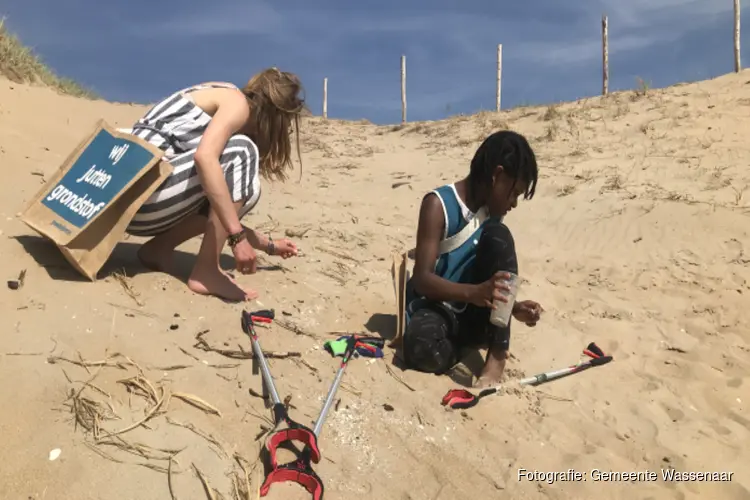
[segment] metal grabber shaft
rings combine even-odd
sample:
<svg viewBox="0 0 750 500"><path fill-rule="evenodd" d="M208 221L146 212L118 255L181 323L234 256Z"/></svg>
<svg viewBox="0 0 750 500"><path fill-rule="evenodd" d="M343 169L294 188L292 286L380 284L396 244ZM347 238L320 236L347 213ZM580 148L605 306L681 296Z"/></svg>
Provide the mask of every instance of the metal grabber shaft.
<svg viewBox="0 0 750 500"><path fill-rule="evenodd" d="M254 329L253 318L253 313L245 313L245 317L244 320L247 325L248 333L251 339L251 343L253 351L259 362L264 382L268 390L274 405L279 405L281 402L270 371L268 364L258 340Z"/></svg>
<svg viewBox="0 0 750 500"><path fill-rule="evenodd" d="M357 347L365 343L368 343L382 347L384 343L383 339L371 337L360 337L353 335L349 338L346 351L341 364L338 370L335 378L329 390L324 404L313 430L316 436L318 436L333 403L334 399L343 377L346 367L351 359L357 352Z"/></svg>
<svg viewBox="0 0 750 500"><path fill-rule="evenodd" d="M346 366L348 363L348 357L347 360L343 362L338 370L335 378L329 390L324 404L314 427L313 431L316 436L319 436L323 425L333 403L334 398L342 380Z"/></svg>

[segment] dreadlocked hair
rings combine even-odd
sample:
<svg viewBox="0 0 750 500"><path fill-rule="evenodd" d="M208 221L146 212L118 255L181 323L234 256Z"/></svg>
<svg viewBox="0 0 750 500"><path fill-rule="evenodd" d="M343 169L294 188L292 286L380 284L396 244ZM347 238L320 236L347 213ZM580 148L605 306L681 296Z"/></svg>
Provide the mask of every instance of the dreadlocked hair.
<svg viewBox="0 0 750 500"><path fill-rule="evenodd" d="M300 80L294 73L283 72L273 67L254 75L242 89L250 104L250 126L252 137L258 148L260 156L260 173L265 178L283 180L287 179L287 170L292 169L291 132L295 133L297 155L300 166L300 178L302 173L299 131L300 116L305 109L304 97L299 96L304 91Z"/></svg>
<svg viewBox="0 0 750 500"><path fill-rule="evenodd" d="M534 195L538 178L538 167L534 152L524 136L512 131L504 130L493 133L484 140L477 150L471 162L469 178L471 183L475 186L491 181L494 172L497 166L501 166L508 177L512 178L516 182L520 180L528 184L523 197L528 200L532 199Z"/></svg>

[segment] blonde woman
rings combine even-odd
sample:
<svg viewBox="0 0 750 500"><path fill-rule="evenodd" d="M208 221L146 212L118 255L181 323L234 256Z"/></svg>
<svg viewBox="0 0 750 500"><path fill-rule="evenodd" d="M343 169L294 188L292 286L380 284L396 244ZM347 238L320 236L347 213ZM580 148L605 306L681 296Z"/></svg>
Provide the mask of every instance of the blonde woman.
<svg viewBox="0 0 750 500"><path fill-rule="evenodd" d="M163 150L165 159L174 167L174 171L144 204L134 217L126 231L133 236L153 236L138 252L140 260L150 269L172 273L172 258L176 247L195 236L203 235L202 245L186 285L194 292L233 301L251 300L257 297L257 292L240 285L220 268L219 258L226 242L231 247L237 271L248 275L256 271L256 249L272 255L288 258L297 254L297 247L287 239L272 241L261 234L242 225L241 220L258 202L261 192L260 178L284 180L289 169L293 168L291 156L291 133L295 132L297 154L300 161L299 142L299 119L304 107L300 80L294 74L270 68L252 77L243 88L224 82L204 83L178 91L155 105L129 131Z"/></svg>

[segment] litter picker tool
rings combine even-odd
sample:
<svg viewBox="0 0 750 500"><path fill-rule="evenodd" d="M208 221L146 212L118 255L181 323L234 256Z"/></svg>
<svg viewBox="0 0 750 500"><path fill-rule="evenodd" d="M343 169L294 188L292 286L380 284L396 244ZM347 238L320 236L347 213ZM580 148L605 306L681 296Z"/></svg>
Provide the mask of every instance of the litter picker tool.
<svg viewBox="0 0 750 500"><path fill-rule="evenodd" d="M263 310L250 313L243 311L242 321L243 331L250 336L253 352L260 366L262 377L271 399L275 428L282 423L286 424L287 428L274 434L271 438L279 441L298 440L311 450L311 458L316 464L320 459L320 453L317 446L316 435L307 427L291 419L285 406L281 401L266 359L264 355L254 328L254 322L270 323L276 318L273 310ZM272 442L267 447L269 452L271 464L274 469L277 465L276 450L278 443Z"/></svg>
<svg viewBox="0 0 750 500"><path fill-rule="evenodd" d="M580 372L589 368L603 365L608 363L613 360L613 356L605 355L603 352L596 344L592 342L582 352L590 358L574 365L561 369L538 374L518 381L518 385L537 385L552 380ZM453 409L467 409L476 405L482 398L496 393L500 390L501 386L496 386L482 390L476 395L464 389L456 389L448 391L440 403Z"/></svg>
<svg viewBox="0 0 750 500"><path fill-rule="evenodd" d="M357 350L369 345L382 349L385 341L381 338L352 335L347 340L347 347L343 354L343 358L313 429L296 422L289 417L286 407L281 402L268 366L253 326L254 321L271 322L273 318L273 311L261 311L253 313L243 312L243 329L251 338L253 351L259 362L265 383L273 403L275 429L282 423L286 424L287 428L275 431L267 438L266 445L270 460L271 469L260 489L260 496L266 496L272 484L291 481L301 485L313 496L314 500L323 500L324 486L322 480L312 468L311 463L319 463L321 456L317 439L333 402L348 363L355 355ZM280 445L290 441L298 441L305 445L298 459L285 464L278 464L276 451Z"/></svg>

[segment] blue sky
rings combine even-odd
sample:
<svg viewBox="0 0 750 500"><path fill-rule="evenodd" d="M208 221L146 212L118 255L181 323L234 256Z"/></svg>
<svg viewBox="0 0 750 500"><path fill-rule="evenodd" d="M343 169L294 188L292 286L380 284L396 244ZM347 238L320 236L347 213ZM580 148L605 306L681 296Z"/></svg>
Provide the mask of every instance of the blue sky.
<svg viewBox="0 0 750 500"><path fill-rule="evenodd" d="M601 14L609 15L610 90L635 88L637 76L656 87L714 77L732 71L732 0L533 0L529 1L367 0L287 0L281 3L262 0L101 1L97 0L2 0L0 14L6 16L6 25L61 75L76 79L112 101L149 103L182 87L208 80L227 80L241 85L257 70L273 65L299 74L306 88L308 105L315 115L321 114L323 77L329 77L329 118L368 119L378 124L400 122L400 55L407 56L408 120L417 121L495 108L496 44L503 43L503 107L569 100L601 93ZM744 43L743 54L750 50L750 43Z"/></svg>

